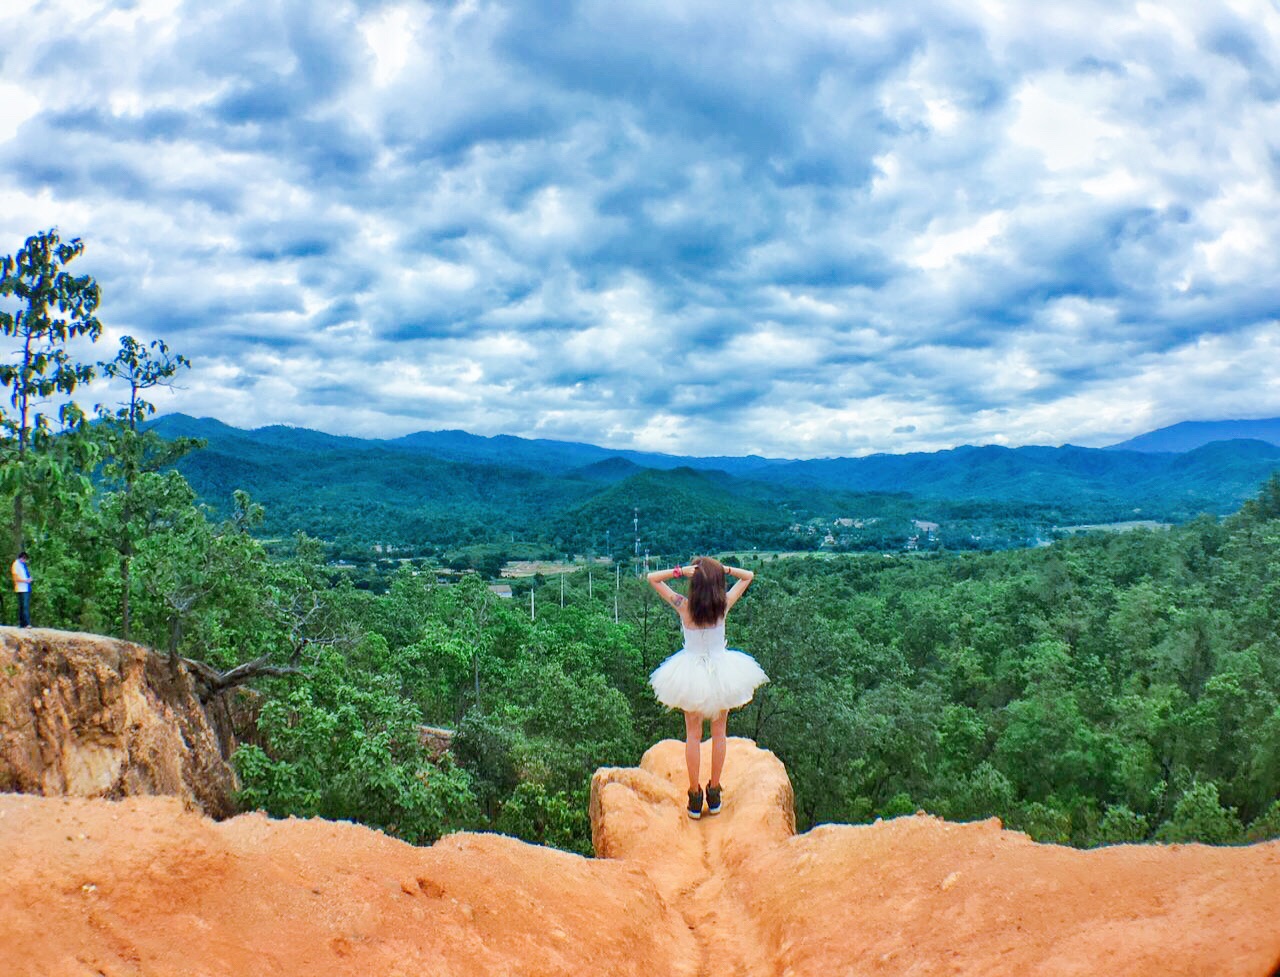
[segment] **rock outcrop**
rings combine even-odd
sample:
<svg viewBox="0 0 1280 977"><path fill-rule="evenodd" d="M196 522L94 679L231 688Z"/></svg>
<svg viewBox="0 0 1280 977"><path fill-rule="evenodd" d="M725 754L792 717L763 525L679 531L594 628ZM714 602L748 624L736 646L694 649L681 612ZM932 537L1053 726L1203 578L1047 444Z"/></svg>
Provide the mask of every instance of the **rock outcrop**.
<svg viewBox="0 0 1280 977"><path fill-rule="evenodd" d="M793 836L790 785L782 763L747 740L731 739L725 774L726 800L722 814L699 823L676 817L687 790L683 743L661 742L646 754L639 769L599 770L593 782L593 831L598 851L643 867L665 899L682 914L699 944L704 973L759 975L963 974L977 977L1095 975L1099 977L1270 977L1280 963L1280 842L1233 848L1197 845L1117 846L1087 851L1035 843L1021 833L1003 830L998 819L960 825L922 814L863 826L827 825ZM709 751L704 744L703 769L709 769Z"/></svg>
<svg viewBox="0 0 1280 977"><path fill-rule="evenodd" d="M0 791L85 797L116 798L138 795L171 795L214 818L233 814L234 775L225 758L234 747L232 693L222 696L211 715L200 701L190 671L139 645L97 635L50 630L0 627Z"/></svg>
<svg viewBox="0 0 1280 977"><path fill-rule="evenodd" d="M1265 977L1280 960L1280 842L1242 848L1121 846L1089 852L1036 844L992 821L959 825L920 815L866 826L826 826L794 836L790 786L782 763L747 740L732 739L725 771L725 808L697 823L684 816L683 744L666 740L647 752L638 769L602 769L593 778L591 812L598 859L587 859L493 835L457 834L419 849L353 824L240 816L216 824L163 797L115 801L0 795L0 974L315 975L644 975L650 977L757 975L1079 975Z"/></svg>

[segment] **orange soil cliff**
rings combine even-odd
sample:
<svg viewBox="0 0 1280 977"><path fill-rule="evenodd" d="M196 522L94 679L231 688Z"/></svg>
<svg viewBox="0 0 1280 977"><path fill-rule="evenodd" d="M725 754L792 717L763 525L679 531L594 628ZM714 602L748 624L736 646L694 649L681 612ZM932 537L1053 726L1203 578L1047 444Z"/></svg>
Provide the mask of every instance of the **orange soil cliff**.
<svg viewBox="0 0 1280 977"><path fill-rule="evenodd" d="M207 706L200 701L191 673L180 659L175 665L141 645L98 635L37 628L28 630L0 626L0 791L107 798L155 794L181 797L187 805L217 817L235 812L231 799L236 779L224 757L234 748L232 711L243 693L236 689Z"/></svg>
<svg viewBox="0 0 1280 977"><path fill-rule="evenodd" d="M1203 846L1120 846L1088 851L1035 843L1022 834L1002 830L997 819L960 825L923 815L862 826L825 825L794 836L790 785L781 762L749 741L732 738L725 770L726 804L720 816L693 823L679 814L687 786L682 742L666 741L648 750L638 770L599 770L593 781L593 839L599 853L643 867L664 897L684 915L702 953L699 973L758 975L910 975L1162 977L1259 977L1272 974L1280 960L1280 841L1241 849ZM703 771L709 769L709 744L703 744Z"/></svg>
<svg viewBox="0 0 1280 977"><path fill-rule="evenodd" d="M921 816L857 827L827 826L793 836L790 785L778 759L747 740L732 739L725 774L725 810L695 823L684 816L683 744L666 740L649 750L638 769L598 770L592 785L592 834L601 858L589 860L493 835L458 834L419 849L352 824L242 816L217 824L166 798L131 798L120 802L0 795L0 974L11 975L522 975L937 975L1268 975L1280 958L1280 842L1241 848L1124 846L1087 852L1035 844L993 822L959 825Z"/></svg>

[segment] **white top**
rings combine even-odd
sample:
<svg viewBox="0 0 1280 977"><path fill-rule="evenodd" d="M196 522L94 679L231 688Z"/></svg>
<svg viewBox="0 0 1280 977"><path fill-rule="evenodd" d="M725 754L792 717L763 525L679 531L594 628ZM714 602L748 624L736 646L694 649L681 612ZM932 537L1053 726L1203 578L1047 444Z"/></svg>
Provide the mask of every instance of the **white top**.
<svg viewBox="0 0 1280 977"><path fill-rule="evenodd" d="M14 591L20 593L29 592L32 579L28 566L23 560L17 558L12 565L12 573L14 584Z"/></svg>
<svg viewBox="0 0 1280 977"><path fill-rule="evenodd" d="M718 623L712 626L703 628L690 628L682 623L685 650L708 657L713 652L722 652L726 649L725 628L725 621L723 617Z"/></svg>

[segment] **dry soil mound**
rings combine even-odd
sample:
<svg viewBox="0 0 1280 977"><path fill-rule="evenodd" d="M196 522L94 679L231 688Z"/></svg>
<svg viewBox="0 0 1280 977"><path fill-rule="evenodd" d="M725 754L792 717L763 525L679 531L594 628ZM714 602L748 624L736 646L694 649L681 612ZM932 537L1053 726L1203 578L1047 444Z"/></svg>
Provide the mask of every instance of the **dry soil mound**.
<svg viewBox="0 0 1280 977"><path fill-rule="evenodd" d="M0 893L0 975L24 975L288 975L292 977L403 975L493 975L572 974L692 975L693 938L639 868L624 863L592 860L494 835L455 834L428 848L416 848L360 826L316 820L274 821L250 814L215 824L168 798L133 798L118 802L5 795L0 798L0 863L6 867Z"/></svg>
<svg viewBox="0 0 1280 977"><path fill-rule="evenodd" d="M105 798L158 794L174 796L210 815L223 816L233 813L231 798L236 778L224 758L233 745L227 704L236 694L232 692L208 707L200 701L190 673L182 661L173 664L143 646L103 636L54 630L0 628L0 791Z"/></svg>
<svg viewBox="0 0 1280 977"><path fill-rule="evenodd" d="M1267 975L1280 958L1280 843L1223 849L1200 846L1122 847L1086 852L1036 844L991 822L957 825L922 816L861 827L828 826L794 837L787 773L773 755L736 738L730 742L724 812L695 823L684 817L683 744L660 742L635 769L601 769L593 779L592 818L600 859L586 859L495 836L458 834L422 850L350 824L243 816L216 824L160 797L120 802L0 795L0 974L564 975L937 975Z"/></svg>

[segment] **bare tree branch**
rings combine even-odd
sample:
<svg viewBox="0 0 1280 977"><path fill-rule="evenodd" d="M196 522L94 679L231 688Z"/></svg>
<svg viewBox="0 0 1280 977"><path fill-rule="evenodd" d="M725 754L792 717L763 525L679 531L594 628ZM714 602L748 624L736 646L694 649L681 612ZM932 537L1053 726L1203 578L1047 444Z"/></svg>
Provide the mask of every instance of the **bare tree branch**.
<svg viewBox="0 0 1280 977"><path fill-rule="evenodd" d="M200 696L203 701L257 677L280 677L290 675L305 674L303 669L290 665L283 666L271 664L269 655L264 655L256 659L241 664L223 673L202 661L186 658L182 659L191 673L195 676L202 687Z"/></svg>

